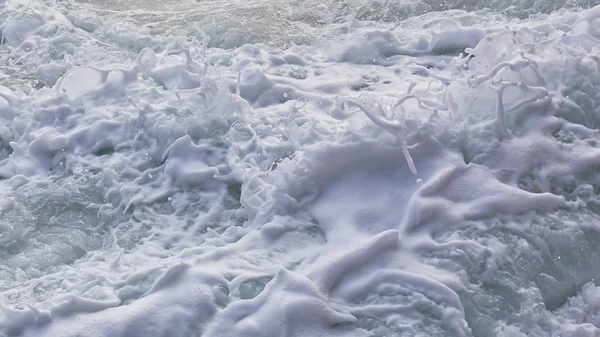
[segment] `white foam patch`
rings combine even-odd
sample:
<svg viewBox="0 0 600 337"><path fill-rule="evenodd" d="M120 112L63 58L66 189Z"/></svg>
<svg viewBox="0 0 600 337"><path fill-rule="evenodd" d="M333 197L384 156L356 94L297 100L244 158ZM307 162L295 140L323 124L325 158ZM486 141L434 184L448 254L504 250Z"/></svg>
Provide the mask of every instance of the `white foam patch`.
<svg viewBox="0 0 600 337"><path fill-rule="evenodd" d="M462 11L431 12L459 6L451 1L436 9L425 3L384 3L381 10L362 1L299 6L255 1L225 6L222 2L141 4L133 11L122 11L123 4L9 1L0 9L1 47L0 138L0 336L414 336L595 336L600 333L596 316L600 217L598 131L598 10L534 1L535 16L519 1L488 4L498 15L473 4ZM213 23L203 20L203 12L216 16Z"/></svg>

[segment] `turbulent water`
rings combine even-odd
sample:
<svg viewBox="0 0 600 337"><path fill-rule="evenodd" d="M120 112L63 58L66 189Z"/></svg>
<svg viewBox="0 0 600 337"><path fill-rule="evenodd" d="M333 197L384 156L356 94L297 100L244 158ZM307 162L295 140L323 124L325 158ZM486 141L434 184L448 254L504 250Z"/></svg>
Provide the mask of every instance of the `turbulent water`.
<svg viewBox="0 0 600 337"><path fill-rule="evenodd" d="M565 337L600 336L600 9L600 1L472 0L255 0L161 1L139 0L0 0L0 337L251 337L382 336Z"/></svg>

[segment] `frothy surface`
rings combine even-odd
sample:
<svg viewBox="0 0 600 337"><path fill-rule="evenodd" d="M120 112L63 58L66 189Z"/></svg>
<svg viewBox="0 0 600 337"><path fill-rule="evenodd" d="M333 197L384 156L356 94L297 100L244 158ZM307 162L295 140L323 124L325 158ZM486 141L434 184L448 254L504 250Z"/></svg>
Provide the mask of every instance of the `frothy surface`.
<svg viewBox="0 0 600 337"><path fill-rule="evenodd" d="M151 2L9 0L1 3L0 96L0 336L216 336L573 336L598 336L600 297L597 282L600 273L599 122L600 7L591 2L513 1L488 3L368 1L317 2L249 1Z"/></svg>

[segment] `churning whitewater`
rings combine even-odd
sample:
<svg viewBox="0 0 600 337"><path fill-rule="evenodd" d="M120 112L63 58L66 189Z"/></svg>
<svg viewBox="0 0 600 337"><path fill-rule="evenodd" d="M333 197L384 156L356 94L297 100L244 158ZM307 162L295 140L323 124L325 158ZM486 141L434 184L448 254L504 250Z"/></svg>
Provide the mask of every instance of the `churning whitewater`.
<svg viewBox="0 0 600 337"><path fill-rule="evenodd" d="M600 1L453 1L341 0L207 1L0 0L0 337L275 337L358 336L600 337L600 197L600 6Z"/></svg>

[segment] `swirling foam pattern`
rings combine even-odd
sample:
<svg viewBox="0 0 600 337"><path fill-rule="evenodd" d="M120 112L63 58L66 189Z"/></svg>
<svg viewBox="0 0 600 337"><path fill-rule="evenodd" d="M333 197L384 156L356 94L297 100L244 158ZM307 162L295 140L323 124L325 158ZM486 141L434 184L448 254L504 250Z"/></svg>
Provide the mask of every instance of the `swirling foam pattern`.
<svg viewBox="0 0 600 337"><path fill-rule="evenodd" d="M600 335L600 128L600 8L595 1L424 1L164 1L82 1L0 0L0 336L45 337L280 337L349 336L579 337Z"/></svg>

